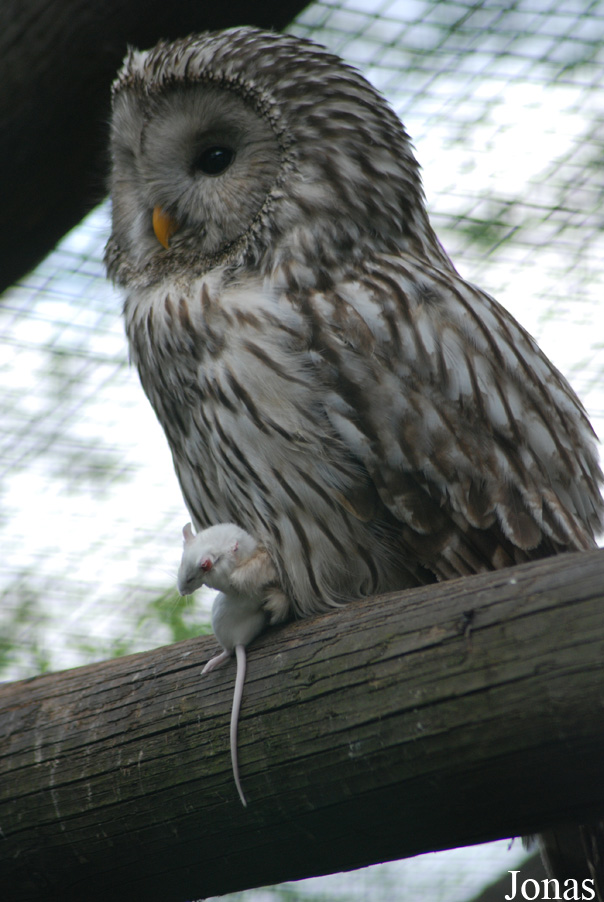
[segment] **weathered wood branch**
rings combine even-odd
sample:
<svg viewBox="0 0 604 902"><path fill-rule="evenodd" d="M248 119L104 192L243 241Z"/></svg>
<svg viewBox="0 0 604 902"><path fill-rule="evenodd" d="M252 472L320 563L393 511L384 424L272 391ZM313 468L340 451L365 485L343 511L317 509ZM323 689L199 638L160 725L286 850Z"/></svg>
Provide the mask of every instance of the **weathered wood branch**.
<svg viewBox="0 0 604 902"><path fill-rule="evenodd" d="M269 632L252 645L240 729L240 762L249 808L241 807L232 779L227 735L235 665L201 678L201 665L216 648L213 638L188 641L154 651L0 687L0 872L6 899L182 900L355 867L432 850L532 832L561 821L584 820L604 811L604 551L559 558L354 604L322 617Z"/></svg>
<svg viewBox="0 0 604 902"><path fill-rule="evenodd" d="M143 48L153 46L160 38L177 38L193 32L248 24L281 29L307 4L307 0L265 0L261 3L239 0L218 4L189 0L4 0L0 5L0 171L2 175L3 214L0 220L0 292L34 266L105 194L110 86L129 44Z"/></svg>

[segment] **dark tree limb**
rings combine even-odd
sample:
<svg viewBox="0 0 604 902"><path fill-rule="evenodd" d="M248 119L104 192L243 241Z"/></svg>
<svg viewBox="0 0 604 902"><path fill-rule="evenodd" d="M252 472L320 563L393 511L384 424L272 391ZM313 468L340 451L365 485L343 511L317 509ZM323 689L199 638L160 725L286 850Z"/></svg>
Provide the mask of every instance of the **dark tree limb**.
<svg viewBox="0 0 604 902"><path fill-rule="evenodd" d="M154 45L159 38L175 38L196 31L248 24L283 29L308 3L294 0L265 0L261 3L231 0L227 3L205 3L200 0L4 0L0 5L0 170L2 181L2 216L0 220L0 292L29 271L105 194L107 129L111 83L129 44L143 48Z"/></svg>
<svg viewBox="0 0 604 902"><path fill-rule="evenodd" d="M562 822L587 820L604 811L604 552L570 555L350 605L331 614L269 632L252 645L240 729L240 765L249 808L240 806L231 773L227 734L235 665L201 678L201 665L215 650L214 640L207 638L0 687L0 871L6 899L183 900L350 868L434 850L538 831Z"/></svg>

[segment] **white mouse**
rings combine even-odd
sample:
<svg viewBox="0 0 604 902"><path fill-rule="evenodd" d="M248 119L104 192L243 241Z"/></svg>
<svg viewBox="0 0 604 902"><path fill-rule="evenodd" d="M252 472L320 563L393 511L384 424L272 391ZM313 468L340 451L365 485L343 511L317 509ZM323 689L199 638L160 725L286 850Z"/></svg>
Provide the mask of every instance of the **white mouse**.
<svg viewBox="0 0 604 902"><path fill-rule="evenodd" d="M212 628L223 649L221 653L208 661L201 674L208 673L220 666L235 652L237 665L237 671L231 717L230 740L233 774L242 805L248 806L240 783L237 748L238 721L246 672L246 646L269 625L289 619L289 601L278 586L276 571L267 553L252 536L233 523L221 524L203 530L194 536L190 522L183 528L184 550L178 573L178 590L181 595L190 594L203 585L219 590L212 609Z"/></svg>

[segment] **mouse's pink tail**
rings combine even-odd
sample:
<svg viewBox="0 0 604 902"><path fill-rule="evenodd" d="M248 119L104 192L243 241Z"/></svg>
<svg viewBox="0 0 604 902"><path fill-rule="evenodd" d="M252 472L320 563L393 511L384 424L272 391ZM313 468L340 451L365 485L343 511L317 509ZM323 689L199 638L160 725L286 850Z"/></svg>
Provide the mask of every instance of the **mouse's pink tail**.
<svg viewBox="0 0 604 902"><path fill-rule="evenodd" d="M237 671L233 701L230 728L230 741L232 766L235 783L243 806L247 808L247 802L242 789L239 775L238 754L238 723L246 672L246 651L243 645L239 644L235 647L237 667Z"/></svg>

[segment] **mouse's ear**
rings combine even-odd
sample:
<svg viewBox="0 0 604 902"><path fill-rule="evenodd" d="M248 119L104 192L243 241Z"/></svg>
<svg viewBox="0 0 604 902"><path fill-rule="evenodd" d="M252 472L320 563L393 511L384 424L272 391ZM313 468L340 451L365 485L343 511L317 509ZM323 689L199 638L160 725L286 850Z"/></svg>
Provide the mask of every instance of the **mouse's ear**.
<svg viewBox="0 0 604 902"><path fill-rule="evenodd" d="M189 544L194 540L194 536L191 523L187 523L183 528L183 532L184 544L185 546Z"/></svg>

